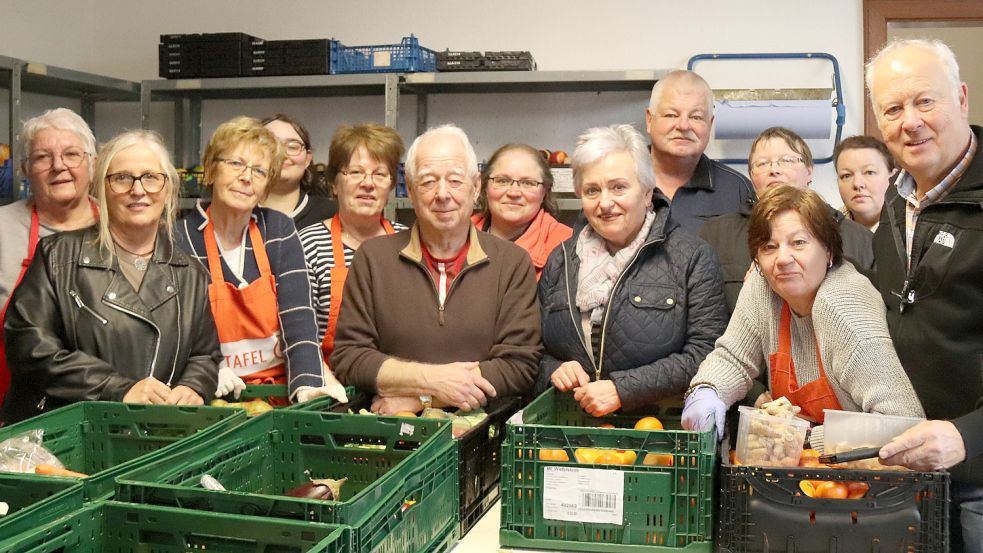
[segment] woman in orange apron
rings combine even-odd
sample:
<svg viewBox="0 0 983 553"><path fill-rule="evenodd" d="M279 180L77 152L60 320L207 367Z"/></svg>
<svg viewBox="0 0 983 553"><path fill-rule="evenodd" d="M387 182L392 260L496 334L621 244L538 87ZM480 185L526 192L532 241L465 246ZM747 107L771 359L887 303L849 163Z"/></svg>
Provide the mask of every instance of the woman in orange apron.
<svg viewBox="0 0 983 553"><path fill-rule="evenodd" d="M220 125L212 137L204 155L205 179L212 192L212 201L207 210L201 203L178 223L178 244L208 269L210 277L209 296L224 359L220 366L217 397L232 393L237 397L247 384L286 384L291 402L301 402L325 395L347 402L343 388L322 365L317 340L317 331L303 251L291 218L277 211L258 207L283 162L285 149L275 135L253 118L239 117Z"/></svg>
<svg viewBox="0 0 983 553"><path fill-rule="evenodd" d="M404 230L405 226L385 220L382 214L395 183L403 150L402 140L394 129L376 124L361 124L338 128L331 142L327 174L338 202L338 212L333 217L301 230L300 235L309 272L323 359L327 363L334 348L334 338L344 285L355 251L364 240Z"/></svg>
<svg viewBox="0 0 983 553"><path fill-rule="evenodd" d="M821 425L827 409L859 411L906 416L924 416L923 410L898 359L888 333L883 300L867 279L842 259L842 242L832 210L816 193L806 188L781 186L766 192L752 211L748 233L749 250L754 253L756 268L746 279L728 328L699 368L686 397L682 420L684 428L706 430L715 420L719 436L723 434L723 420L727 407L749 396L749 400L784 397L801 409L800 416ZM822 450L824 434L818 427L813 429L811 446ZM761 374L767 374L768 392L750 391Z"/></svg>

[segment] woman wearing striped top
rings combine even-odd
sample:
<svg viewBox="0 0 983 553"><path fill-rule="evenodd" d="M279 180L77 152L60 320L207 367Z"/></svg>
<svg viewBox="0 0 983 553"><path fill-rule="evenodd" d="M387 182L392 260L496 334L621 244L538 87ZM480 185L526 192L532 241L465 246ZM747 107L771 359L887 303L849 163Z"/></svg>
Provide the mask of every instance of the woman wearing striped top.
<svg viewBox="0 0 983 553"><path fill-rule="evenodd" d="M329 149L327 176L338 202L338 211L335 216L301 230L300 236L308 269L323 359L327 362L334 347L334 336L344 283L355 253L362 242L374 237L405 230L405 226L385 220L382 214L394 185L400 159L404 151L404 145L398 133L392 128L370 123L351 126L343 125L336 130Z"/></svg>
<svg viewBox="0 0 983 553"><path fill-rule="evenodd" d="M217 396L234 393L237 397L247 384L287 383L291 402L303 402L326 394L347 402L343 388L323 366L318 350L316 326L303 252L295 227L289 217L275 210L257 207L268 192L270 183L276 181L285 154L284 147L274 134L253 118L238 117L218 126L204 153L205 180L212 193L212 201L206 208L202 203L179 222L177 241L181 247L197 260L209 273L209 298L224 358L220 366Z"/></svg>

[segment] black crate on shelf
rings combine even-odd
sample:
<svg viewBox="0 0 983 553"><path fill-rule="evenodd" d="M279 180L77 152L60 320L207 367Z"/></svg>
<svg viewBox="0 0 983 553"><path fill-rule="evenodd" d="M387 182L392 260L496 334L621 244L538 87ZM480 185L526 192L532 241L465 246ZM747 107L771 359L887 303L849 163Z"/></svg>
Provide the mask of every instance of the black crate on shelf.
<svg viewBox="0 0 983 553"><path fill-rule="evenodd" d="M489 71L532 71L536 69L536 64L530 52L526 51L486 51L483 63L483 69Z"/></svg>
<svg viewBox="0 0 983 553"><path fill-rule="evenodd" d="M236 77L242 75L243 59L254 41L262 40L244 33L233 32L229 33L180 34L160 35L159 52L159 75L168 78L217 77Z"/></svg>
<svg viewBox="0 0 983 553"><path fill-rule="evenodd" d="M436 54L437 71L480 71L482 63L483 54L478 51L453 51L445 50Z"/></svg>
<svg viewBox="0 0 983 553"><path fill-rule="evenodd" d="M721 489L717 544L719 553L868 553L872 551L916 551L920 553L946 553L949 546L948 522L949 473L853 470L824 468L770 468L724 465L721 469ZM865 483L870 487L863 499L836 499L807 497L799 487L802 480L815 480Z"/></svg>
<svg viewBox="0 0 983 553"><path fill-rule="evenodd" d="M330 39L311 39L309 40L284 40L272 41L256 40L251 43L248 51L243 59L243 75L251 76L260 75L293 75L328 74L330 66Z"/></svg>

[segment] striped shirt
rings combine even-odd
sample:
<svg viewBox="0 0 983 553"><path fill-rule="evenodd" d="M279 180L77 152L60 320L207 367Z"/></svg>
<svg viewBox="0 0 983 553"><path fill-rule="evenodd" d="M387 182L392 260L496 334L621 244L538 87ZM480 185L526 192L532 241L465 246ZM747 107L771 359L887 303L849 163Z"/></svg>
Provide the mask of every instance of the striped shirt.
<svg viewBox="0 0 983 553"><path fill-rule="evenodd" d="M322 342L327 329L331 303L331 269L335 266L333 254L333 238L328 224L323 221L300 230L299 234L307 264L311 293L317 321L317 334L318 344ZM351 266L356 251L344 244L344 260L346 268ZM390 222L396 232L407 231L408 227L396 222Z"/></svg>
<svg viewBox="0 0 983 553"><path fill-rule="evenodd" d="M291 398L300 386L319 387L323 385L320 350L310 291L307 269L297 232L290 217L272 209L256 207L252 214L262 236L272 272L275 278L279 320L286 361L286 371ZM200 200L195 208L176 223L176 243L209 273L203 232L207 223L205 209ZM251 283L259 278L259 271L248 234L244 250L243 276L240 280L228 266L223 256L221 263L225 282L233 284Z"/></svg>
<svg viewBox="0 0 983 553"><path fill-rule="evenodd" d="M902 169L897 181L898 194L906 199L906 245L908 261L908 268L910 268L911 251L915 228L918 217L924 208L938 201L948 193L965 172L976 153L978 144L975 134L970 132L971 140L963 156L953 169L937 185L927 192L920 201L917 197L917 187L913 177Z"/></svg>

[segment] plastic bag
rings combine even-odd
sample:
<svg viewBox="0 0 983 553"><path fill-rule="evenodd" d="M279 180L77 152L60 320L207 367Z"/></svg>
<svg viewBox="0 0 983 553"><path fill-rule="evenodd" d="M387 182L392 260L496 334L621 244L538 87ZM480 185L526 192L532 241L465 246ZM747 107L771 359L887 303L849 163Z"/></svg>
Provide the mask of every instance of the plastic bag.
<svg viewBox="0 0 983 553"><path fill-rule="evenodd" d="M41 464L51 465L58 468L65 468L60 460L42 445L44 430L36 429L15 436L0 443L0 472L11 472L34 473L36 465Z"/></svg>

